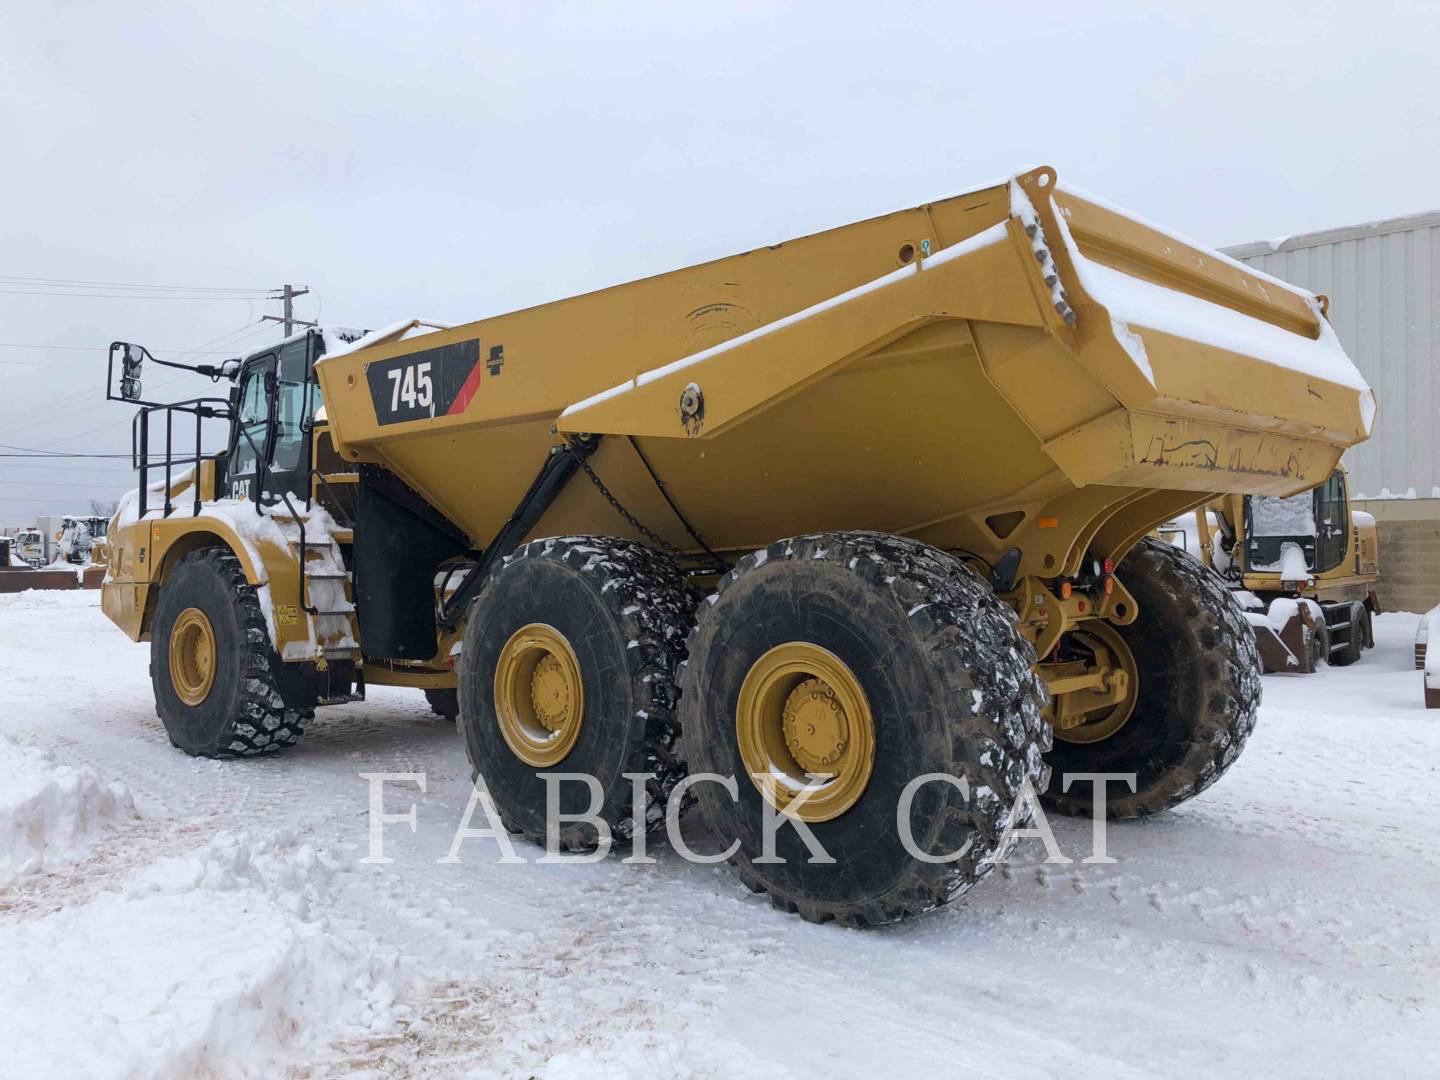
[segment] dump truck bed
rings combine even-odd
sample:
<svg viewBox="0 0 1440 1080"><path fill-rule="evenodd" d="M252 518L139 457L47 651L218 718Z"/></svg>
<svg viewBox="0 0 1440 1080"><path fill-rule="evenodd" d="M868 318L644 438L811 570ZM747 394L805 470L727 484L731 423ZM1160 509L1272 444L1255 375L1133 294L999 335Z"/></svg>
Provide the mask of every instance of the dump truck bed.
<svg viewBox="0 0 1440 1080"><path fill-rule="evenodd" d="M1376 404L1324 317L1324 301L1058 183L1048 166L983 189L671 273L421 336L374 335L317 365L337 452L348 463L375 462L401 477L481 548L502 528L550 447L566 436L606 435L589 464L633 516L682 549L699 549L666 500L667 493L714 550L741 550L805 531L862 528L907 535L995 560L1015 548L1021 573L1070 574L1088 554L1122 554L1152 527L1222 491L1293 493L1322 481L1345 448L1367 437ZM576 482L561 494L534 532L637 534L593 484Z"/></svg>

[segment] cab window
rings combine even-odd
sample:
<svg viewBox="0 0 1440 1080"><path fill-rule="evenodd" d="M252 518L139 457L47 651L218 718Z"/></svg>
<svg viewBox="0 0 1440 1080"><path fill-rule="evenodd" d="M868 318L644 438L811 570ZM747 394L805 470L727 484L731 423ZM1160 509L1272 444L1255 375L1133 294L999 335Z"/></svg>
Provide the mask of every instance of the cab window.
<svg viewBox="0 0 1440 1080"><path fill-rule="evenodd" d="M278 378L276 410L277 427L273 466L277 471L293 471L302 467L304 459L307 419L313 419L313 413L319 404L320 394L311 387L309 406L312 416L305 418L306 404L305 384L308 364L308 338L303 338L285 345L280 349L277 362Z"/></svg>
<svg viewBox="0 0 1440 1080"><path fill-rule="evenodd" d="M1322 573L1335 569L1346 559L1349 535L1349 514L1345 478L1337 469L1316 492L1315 503L1315 514L1317 522L1318 547L1316 571Z"/></svg>
<svg viewBox="0 0 1440 1080"><path fill-rule="evenodd" d="M241 389L238 413L238 429L230 469L232 475L247 476L255 473L257 452L264 454L267 431L268 410L265 395L265 373L268 365L260 365L251 369L247 375Z"/></svg>

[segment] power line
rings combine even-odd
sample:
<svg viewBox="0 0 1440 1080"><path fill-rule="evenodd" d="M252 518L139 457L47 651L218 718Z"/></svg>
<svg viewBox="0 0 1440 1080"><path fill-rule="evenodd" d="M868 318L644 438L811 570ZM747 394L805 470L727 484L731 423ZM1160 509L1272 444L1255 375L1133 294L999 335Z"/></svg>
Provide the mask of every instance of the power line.
<svg viewBox="0 0 1440 1080"><path fill-rule="evenodd" d="M0 444L0 447L13 451L24 451L16 453L0 453L0 457L15 459L15 458L42 461L74 459L120 459L131 460L131 453L114 452L64 452L43 450ZM152 461L164 462L163 456L152 456Z"/></svg>
<svg viewBox="0 0 1440 1080"><path fill-rule="evenodd" d="M29 430L42 423L48 424L66 414L73 414L77 403L83 403L84 408L96 404L93 390L88 390L63 396L28 412L25 416L15 415L0 422L8 425L18 422L18 427L8 428L11 432ZM200 350L230 338L231 347L247 337L269 327L259 319L244 324L240 327L200 344L195 350L179 352L171 360L179 360L192 355L198 355ZM152 385L152 389L169 385L186 377L187 372L182 372Z"/></svg>
<svg viewBox="0 0 1440 1080"><path fill-rule="evenodd" d="M108 343L104 345L73 345L31 344L0 342L0 348L10 348L21 349L98 352L105 353L108 349ZM182 352L193 353L226 354L229 350L220 349L190 350L149 348L149 352L156 355Z"/></svg>
<svg viewBox="0 0 1440 1080"><path fill-rule="evenodd" d="M128 299L199 301L209 302L228 301L241 301L249 303L261 299L276 299L267 293L253 296L213 294L198 295L130 292L111 293L87 291L33 290L21 290L5 288L0 284L0 294L35 296L50 296L66 298L119 298Z"/></svg>
<svg viewBox="0 0 1440 1080"><path fill-rule="evenodd" d="M129 459L131 455L126 453L0 453L0 458L13 459L32 459L41 460L60 459L64 460L79 459Z"/></svg>
<svg viewBox="0 0 1440 1080"><path fill-rule="evenodd" d="M60 473L70 473L79 470L92 470L100 468L130 468L130 463L127 455L125 460L92 459L80 464L15 465L6 467L4 471L6 476L15 476L18 470L25 470L27 475L33 471ZM38 460L43 459L46 455L31 455ZM26 455L12 455L16 458L22 458Z"/></svg>
<svg viewBox="0 0 1440 1080"><path fill-rule="evenodd" d="M72 362L48 360L18 360L0 359L0 365L15 366L36 366L50 368L63 368L80 370L88 367L92 368L105 359L101 356L97 356L91 361L84 361Z"/></svg>
<svg viewBox="0 0 1440 1080"><path fill-rule="evenodd" d="M258 287L238 287L148 284L78 279L68 279L21 275L0 275L0 282L12 282L26 284L38 284L99 287L111 287L133 289L218 293L226 292L267 293L277 292L274 288Z"/></svg>
<svg viewBox="0 0 1440 1080"><path fill-rule="evenodd" d="M32 486L46 488L85 488L93 491L98 488L112 488L117 485L126 484L130 482L117 478L109 480L98 480L94 483L84 482L21 481L0 479L0 484L18 486Z"/></svg>

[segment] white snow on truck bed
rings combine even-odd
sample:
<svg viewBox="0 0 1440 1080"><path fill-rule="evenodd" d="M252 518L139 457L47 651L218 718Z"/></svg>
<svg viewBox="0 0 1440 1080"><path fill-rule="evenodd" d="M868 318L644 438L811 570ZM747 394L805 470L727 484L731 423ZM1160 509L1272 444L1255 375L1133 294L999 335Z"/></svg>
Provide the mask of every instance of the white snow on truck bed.
<svg viewBox="0 0 1440 1080"><path fill-rule="evenodd" d="M1170 814L1110 828L1111 864L1089 864L1090 821L1051 821L1068 864L1048 864L1038 841L1024 841L1011 864L945 910L873 933L807 925L748 893L726 867L688 865L652 837L653 864L537 865L538 849L519 843L524 865L499 865L490 840L467 840L459 864L442 863L466 804L470 773L453 726L431 714L419 692L372 688L370 702L322 710L296 749L269 760L210 763L172 750L154 713L144 645L133 645L101 616L96 592L0 595L0 733L131 790L144 815L108 830L77 859L0 885L0 1010L7 1035L0 1076L89 1075L620 1077L836 1077L1133 1078L1440 1076L1440 832L1434 825L1440 726L1424 709L1412 654L1417 615L1381 615L1376 648L1350 668L1267 678L1259 723L1243 756L1217 785ZM405 779L385 785L387 812L416 811L418 829L386 828L387 865L366 865L368 785L360 772L426 773L426 791ZM691 821L687 837L701 851L724 847Z"/></svg>

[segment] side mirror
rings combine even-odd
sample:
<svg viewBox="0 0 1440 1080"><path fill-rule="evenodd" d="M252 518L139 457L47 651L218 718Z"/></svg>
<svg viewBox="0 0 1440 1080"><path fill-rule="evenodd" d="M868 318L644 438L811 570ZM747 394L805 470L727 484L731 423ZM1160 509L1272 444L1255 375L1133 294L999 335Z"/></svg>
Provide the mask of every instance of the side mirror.
<svg viewBox="0 0 1440 1080"><path fill-rule="evenodd" d="M129 402L139 402L142 397L142 386L141 373L143 362L146 358L154 359L144 347L125 342L113 342L110 347L109 364L109 377L113 384L118 360L119 374L119 392L118 399L112 391L106 395L111 399Z"/></svg>

